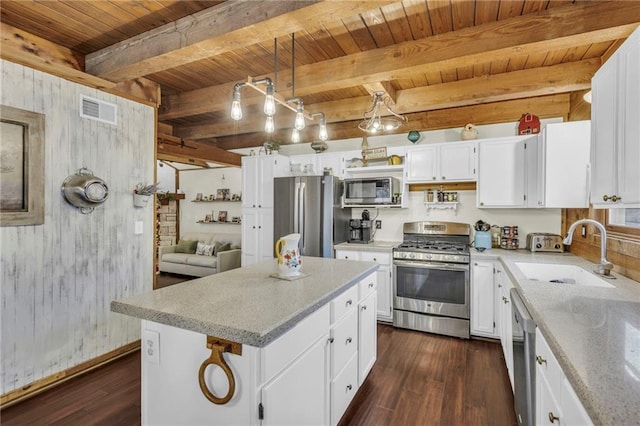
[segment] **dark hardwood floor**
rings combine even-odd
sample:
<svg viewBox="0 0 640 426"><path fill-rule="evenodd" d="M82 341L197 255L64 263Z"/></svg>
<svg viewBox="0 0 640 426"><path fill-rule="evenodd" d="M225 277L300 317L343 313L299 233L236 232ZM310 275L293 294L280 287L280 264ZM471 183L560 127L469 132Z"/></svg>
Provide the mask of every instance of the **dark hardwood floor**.
<svg viewBox="0 0 640 426"><path fill-rule="evenodd" d="M157 275L156 287L157 289L165 287L193 279L198 278L184 275L164 273L161 273Z"/></svg>
<svg viewBox="0 0 640 426"><path fill-rule="evenodd" d="M378 359L368 378L341 421L340 426L363 425L498 425L516 425L513 399L499 343L445 337L394 328L386 325L378 325ZM2 411L0 417L1 426L28 425L140 425L140 353L136 352Z"/></svg>

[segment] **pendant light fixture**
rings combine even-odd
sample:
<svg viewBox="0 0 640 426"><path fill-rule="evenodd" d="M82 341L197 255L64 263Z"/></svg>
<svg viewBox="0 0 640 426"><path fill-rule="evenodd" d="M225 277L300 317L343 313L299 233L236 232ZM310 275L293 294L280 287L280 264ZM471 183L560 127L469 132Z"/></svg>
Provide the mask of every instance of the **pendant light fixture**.
<svg viewBox="0 0 640 426"><path fill-rule="evenodd" d="M276 112L276 104L282 105L295 113L291 137L291 142L296 143L300 141L300 131L306 127L306 120L313 120L317 117L320 118L318 137L323 142L328 139L328 134L326 124L326 117L324 113L319 113L309 114L305 112L303 100L299 97L295 97L295 36L292 32L291 36L292 44L292 97L288 99L282 99L276 93L274 82L268 77L256 79L247 76L247 81L236 83L233 90L231 110L230 116L235 121L240 121L243 117L243 113L241 105L241 96L240 92L241 88L247 86L265 95L265 100L263 110L266 117L265 122L264 131L270 134L275 131L275 127L274 116ZM274 74L277 80L277 39L274 39ZM266 90L262 89L258 86L266 84Z"/></svg>
<svg viewBox="0 0 640 426"><path fill-rule="evenodd" d="M403 116L393 111L389 103L389 97L385 96L385 92L379 91L373 93L373 99L371 108L364 113L364 119L358 126L359 129L371 134L375 134L396 129L400 127L407 119ZM383 117L381 113L382 108L386 109L386 113Z"/></svg>

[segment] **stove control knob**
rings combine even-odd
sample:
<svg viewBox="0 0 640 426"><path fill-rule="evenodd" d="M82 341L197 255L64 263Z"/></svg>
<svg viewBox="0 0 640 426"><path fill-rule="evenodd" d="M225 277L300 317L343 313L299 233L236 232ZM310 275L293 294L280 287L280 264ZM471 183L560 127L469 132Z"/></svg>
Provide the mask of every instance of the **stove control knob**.
<svg viewBox="0 0 640 426"><path fill-rule="evenodd" d="M430 254L426 254L425 257L427 259L432 259L432 255Z"/></svg>
<svg viewBox="0 0 640 426"><path fill-rule="evenodd" d="M415 257L415 254L413 253L411 253L407 256L410 257L412 259L416 258Z"/></svg>

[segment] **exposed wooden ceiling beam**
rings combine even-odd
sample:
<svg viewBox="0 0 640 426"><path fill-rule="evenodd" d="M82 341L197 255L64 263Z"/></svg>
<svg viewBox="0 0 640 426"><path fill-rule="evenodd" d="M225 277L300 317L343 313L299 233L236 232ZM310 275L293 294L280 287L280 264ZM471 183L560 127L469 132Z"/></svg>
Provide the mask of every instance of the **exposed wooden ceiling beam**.
<svg viewBox="0 0 640 426"><path fill-rule="evenodd" d="M535 114L541 118L566 117L569 113L570 101L570 94L565 93L553 95L491 103L408 114L408 123L404 125L393 133L399 134L414 130L422 131L462 127L467 123L471 122L477 125L484 124L491 124L517 121L523 113L530 112ZM264 133L243 134L241 138L229 136L217 138L217 147L224 149L232 149L249 148L259 146L264 142ZM363 137L364 133L357 128L358 121L346 121L329 125L329 131L333 140ZM273 140L281 140L283 145L289 145L289 132L280 131L271 136ZM301 140L308 142L315 140L314 134L305 129L301 133ZM328 141L329 150L331 150L331 141Z"/></svg>
<svg viewBox="0 0 640 426"><path fill-rule="evenodd" d="M164 153L158 152L157 159L163 161L190 165L197 166L204 168L210 168L209 164L203 160L199 160L192 158L178 156ZM167 165L177 170L180 170L172 165L167 163Z"/></svg>
<svg viewBox="0 0 640 426"><path fill-rule="evenodd" d="M86 66L89 73L114 81L124 81L158 72L252 45L259 41L269 40L295 32L304 30L309 27L355 15L360 12L394 2L392 1L330 1L309 0L305 1L290 1L248 2L229 1L191 15L138 35L88 55L86 59Z"/></svg>
<svg viewBox="0 0 640 426"><path fill-rule="evenodd" d="M0 29L2 44L0 51L1 58L87 86L95 88L132 100L156 107L160 99L160 85L145 78L139 78L117 84L84 72L84 57L70 49L56 44L7 24L0 22Z"/></svg>
<svg viewBox="0 0 640 426"><path fill-rule="evenodd" d="M557 93L572 92L590 87L591 78L600 65L600 60L596 58L587 60L556 65L549 67L517 71L404 90L397 92L396 112L404 114L428 110L433 110L522 98L540 96ZM215 137L237 133L241 134L246 133L259 132L263 125L262 121L252 120L244 120L239 123L230 121L196 126L174 127L174 134L185 138L196 139ZM371 97L366 96L351 99L307 105L307 111L324 111L328 123L353 120L361 118L363 112L370 107ZM287 128L291 126L291 118L281 114L276 116L276 128ZM309 126L315 132L316 126ZM331 139L336 137L330 133Z"/></svg>
<svg viewBox="0 0 640 426"><path fill-rule="evenodd" d="M376 82L374 83L367 83L363 84L363 88L372 96L377 92L384 92L388 96L390 105L395 105L397 98L397 94L396 89L392 86L390 82Z"/></svg>
<svg viewBox="0 0 640 426"><path fill-rule="evenodd" d="M627 37L640 23L640 4L625 2L585 2L552 9L483 25L359 53L296 68L296 92L300 97L312 93L386 81L408 76L484 63L493 59L510 57L514 52L534 54ZM165 97L159 115L159 120L168 120L215 111L221 111L229 108L234 83L228 83ZM250 93L245 97L243 92L243 105L261 102L261 98ZM283 70L280 74L281 80L289 81L291 70ZM535 31L523 31L523 28L535 28Z"/></svg>
<svg viewBox="0 0 640 426"><path fill-rule="evenodd" d="M211 145L196 141L186 140L166 134L158 134L158 140L157 157L161 158L165 155L200 161L209 162L231 166L241 167L241 156L239 155Z"/></svg>

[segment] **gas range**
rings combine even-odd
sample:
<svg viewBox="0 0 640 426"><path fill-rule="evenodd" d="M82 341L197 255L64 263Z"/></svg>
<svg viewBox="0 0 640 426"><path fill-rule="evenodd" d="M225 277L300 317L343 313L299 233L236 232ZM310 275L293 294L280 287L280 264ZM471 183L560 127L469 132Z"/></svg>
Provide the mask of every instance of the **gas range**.
<svg viewBox="0 0 640 426"><path fill-rule="evenodd" d="M403 228L404 234L402 243L394 249L393 254L394 259L461 263L469 263L470 225L448 222L413 222L404 224Z"/></svg>

